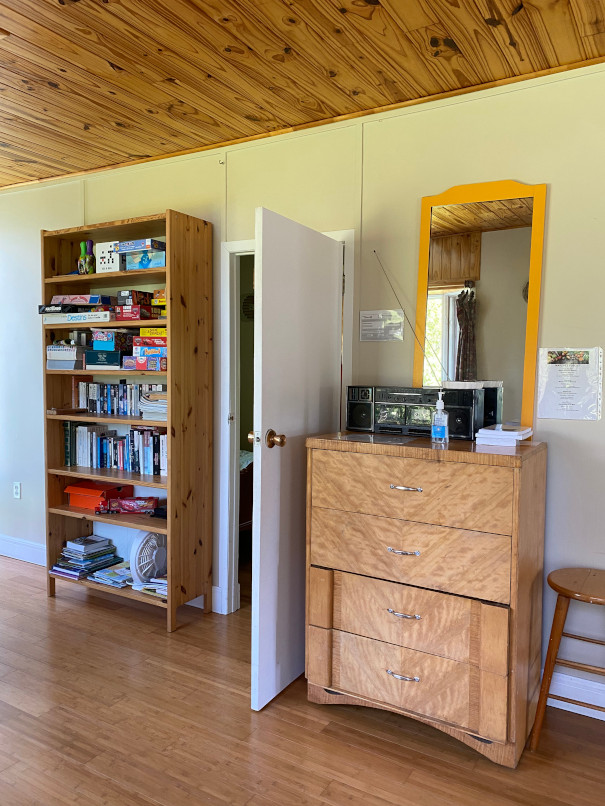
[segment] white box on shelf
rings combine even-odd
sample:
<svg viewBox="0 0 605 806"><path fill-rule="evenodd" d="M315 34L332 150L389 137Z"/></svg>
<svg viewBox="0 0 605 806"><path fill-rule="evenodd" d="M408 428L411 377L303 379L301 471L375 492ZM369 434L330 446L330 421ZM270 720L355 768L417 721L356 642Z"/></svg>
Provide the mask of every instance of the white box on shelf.
<svg viewBox="0 0 605 806"><path fill-rule="evenodd" d="M103 273L125 270L125 259L118 254L119 241L99 243L95 244L96 263L96 273Z"/></svg>

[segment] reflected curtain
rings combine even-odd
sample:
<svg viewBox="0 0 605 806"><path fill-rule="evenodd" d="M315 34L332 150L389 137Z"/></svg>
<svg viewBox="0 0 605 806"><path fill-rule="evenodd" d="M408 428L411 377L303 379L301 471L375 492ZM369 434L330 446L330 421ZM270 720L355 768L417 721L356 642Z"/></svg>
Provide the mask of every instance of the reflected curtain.
<svg viewBox="0 0 605 806"><path fill-rule="evenodd" d="M459 334L456 361L455 381L473 381L477 379L477 363L475 329L476 323L476 298L474 290L465 289L458 296L456 300L456 310L459 327Z"/></svg>

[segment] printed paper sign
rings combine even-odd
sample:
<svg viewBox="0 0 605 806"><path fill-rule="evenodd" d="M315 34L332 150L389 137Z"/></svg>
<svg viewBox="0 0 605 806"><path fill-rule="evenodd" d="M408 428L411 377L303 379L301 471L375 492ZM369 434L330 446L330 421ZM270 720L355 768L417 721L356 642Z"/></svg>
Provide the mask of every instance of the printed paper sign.
<svg viewBox="0 0 605 806"><path fill-rule="evenodd" d="M602 348L540 348L539 353L538 405L538 417L552 419L597 420L601 419L602 377Z"/></svg>
<svg viewBox="0 0 605 806"><path fill-rule="evenodd" d="M396 310L388 310L360 311L360 341L403 341L403 335L404 317L403 310L400 309Z"/></svg>

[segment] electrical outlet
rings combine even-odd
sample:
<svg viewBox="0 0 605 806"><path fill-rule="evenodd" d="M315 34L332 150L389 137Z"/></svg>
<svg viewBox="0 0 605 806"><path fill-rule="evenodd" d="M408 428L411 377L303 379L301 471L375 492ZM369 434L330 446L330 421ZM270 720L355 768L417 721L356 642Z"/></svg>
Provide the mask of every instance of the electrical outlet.
<svg viewBox="0 0 605 806"><path fill-rule="evenodd" d="M13 497L16 499L21 499L21 482L13 482Z"/></svg>

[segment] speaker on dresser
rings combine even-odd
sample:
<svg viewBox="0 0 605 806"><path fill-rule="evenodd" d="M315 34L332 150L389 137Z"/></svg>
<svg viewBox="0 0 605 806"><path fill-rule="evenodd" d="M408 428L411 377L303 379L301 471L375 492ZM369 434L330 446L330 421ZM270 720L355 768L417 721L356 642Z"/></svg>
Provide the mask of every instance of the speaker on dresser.
<svg viewBox="0 0 605 806"><path fill-rule="evenodd" d="M349 386L347 389L347 428L350 430L359 431L372 432L374 428L374 424L373 387Z"/></svg>

